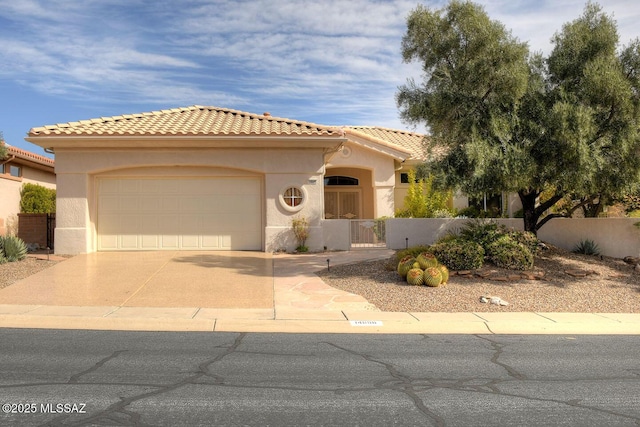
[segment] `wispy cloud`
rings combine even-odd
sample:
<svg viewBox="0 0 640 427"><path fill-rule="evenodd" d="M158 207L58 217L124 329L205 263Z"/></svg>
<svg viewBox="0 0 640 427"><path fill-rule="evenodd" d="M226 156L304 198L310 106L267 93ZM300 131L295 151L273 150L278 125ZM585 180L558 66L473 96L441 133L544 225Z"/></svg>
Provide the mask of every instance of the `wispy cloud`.
<svg viewBox="0 0 640 427"><path fill-rule="evenodd" d="M271 110L272 114L331 124L375 124L393 127L401 126L394 100L396 89L410 77L420 78L420 64L402 64L400 43L408 13L417 5L417 0L240 0L83 0L0 0L0 77L48 95L95 104L156 106L161 108L199 103L261 112ZM491 17L500 21L534 50L550 51L550 38L564 23L582 14L584 1L576 0L531 2L527 0L480 0ZM637 36L636 24L640 19L640 5L634 0L607 0L602 7L618 20L622 42ZM446 1L426 0L427 7L444 7Z"/></svg>

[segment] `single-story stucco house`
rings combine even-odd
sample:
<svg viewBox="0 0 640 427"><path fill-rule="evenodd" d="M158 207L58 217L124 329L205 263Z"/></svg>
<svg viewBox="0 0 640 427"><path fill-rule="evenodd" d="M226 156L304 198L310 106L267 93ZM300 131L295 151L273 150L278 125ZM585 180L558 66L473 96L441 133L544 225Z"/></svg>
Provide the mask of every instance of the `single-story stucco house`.
<svg viewBox="0 0 640 427"><path fill-rule="evenodd" d="M305 217L310 223L310 237L306 245L313 251L329 246L322 224L335 219L351 219L393 216L395 209L402 207L408 184L405 175L409 168L425 160L422 134L376 127L335 127L215 107L193 106L167 110L86 120L30 129L27 140L56 154L57 204L56 253L69 254L116 250L255 250L270 251L297 247L291 229L292 218Z"/></svg>
<svg viewBox="0 0 640 427"><path fill-rule="evenodd" d="M52 189L56 189L56 176L54 172L54 160L10 145L4 145L8 152L4 159L0 158L0 235L5 235L10 232L15 234L18 223L18 214L20 210L21 189L24 183L36 184Z"/></svg>

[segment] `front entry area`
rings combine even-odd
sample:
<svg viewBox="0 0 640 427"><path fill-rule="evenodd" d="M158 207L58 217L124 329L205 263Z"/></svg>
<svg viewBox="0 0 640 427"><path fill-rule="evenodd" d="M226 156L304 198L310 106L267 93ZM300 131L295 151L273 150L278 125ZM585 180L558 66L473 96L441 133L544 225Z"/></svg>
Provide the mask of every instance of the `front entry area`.
<svg viewBox="0 0 640 427"><path fill-rule="evenodd" d="M262 250L262 203L261 180L256 177L196 177L162 178L158 177L110 178L106 177L97 180L97 251L142 250Z"/></svg>
<svg viewBox="0 0 640 427"><path fill-rule="evenodd" d="M371 171L359 168L355 168L339 167L340 168L328 168L325 174L324 183L325 211L325 219L355 219L370 218L374 217L373 187Z"/></svg>

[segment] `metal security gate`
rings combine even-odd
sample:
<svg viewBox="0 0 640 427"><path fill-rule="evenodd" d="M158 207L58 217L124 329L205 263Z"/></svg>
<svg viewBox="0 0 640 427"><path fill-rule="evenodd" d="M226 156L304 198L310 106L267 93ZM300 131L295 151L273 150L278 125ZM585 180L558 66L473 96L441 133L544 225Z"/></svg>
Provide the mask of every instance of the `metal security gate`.
<svg viewBox="0 0 640 427"><path fill-rule="evenodd" d="M52 250L54 249L54 240L56 221L56 214L54 213L50 213L48 214L47 215L47 247Z"/></svg>
<svg viewBox="0 0 640 427"><path fill-rule="evenodd" d="M352 249L363 248L386 248L386 220L362 219L357 220L350 220L350 245Z"/></svg>

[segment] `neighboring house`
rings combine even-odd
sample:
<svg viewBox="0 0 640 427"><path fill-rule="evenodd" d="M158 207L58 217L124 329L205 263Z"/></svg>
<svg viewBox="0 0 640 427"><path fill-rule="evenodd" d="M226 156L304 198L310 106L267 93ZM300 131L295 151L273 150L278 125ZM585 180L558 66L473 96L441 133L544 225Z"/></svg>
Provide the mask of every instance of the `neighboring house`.
<svg viewBox="0 0 640 427"><path fill-rule="evenodd" d="M48 188L56 189L56 176L54 172L54 160L6 144L7 156L0 161L0 235L4 235L11 231L15 232L18 220L17 215L20 211L20 191L24 183L38 184Z"/></svg>
<svg viewBox="0 0 640 427"><path fill-rule="evenodd" d="M374 218L392 215L401 206L408 184L400 183L407 168L424 160L423 134L373 127L335 127L214 107L193 106L182 108L80 121L31 129L26 140L56 153L57 205L56 252L69 254L115 250L201 249L206 250L271 250L296 248L291 231L291 219L301 215L309 220L311 235L307 243L311 249L322 249L325 244L323 222L335 219Z"/></svg>

